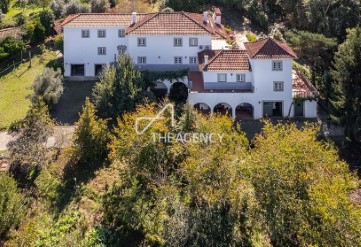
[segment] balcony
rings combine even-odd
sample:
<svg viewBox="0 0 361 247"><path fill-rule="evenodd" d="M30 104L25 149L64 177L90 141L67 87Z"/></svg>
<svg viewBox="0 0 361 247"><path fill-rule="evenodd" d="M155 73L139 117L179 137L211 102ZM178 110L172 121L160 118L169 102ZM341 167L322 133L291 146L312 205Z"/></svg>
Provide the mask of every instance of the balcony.
<svg viewBox="0 0 361 247"><path fill-rule="evenodd" d="M253 87L251 82L205 82L204 85L204 90L211 91L231 91L233 90L239 92L253 92Z"/></svg>

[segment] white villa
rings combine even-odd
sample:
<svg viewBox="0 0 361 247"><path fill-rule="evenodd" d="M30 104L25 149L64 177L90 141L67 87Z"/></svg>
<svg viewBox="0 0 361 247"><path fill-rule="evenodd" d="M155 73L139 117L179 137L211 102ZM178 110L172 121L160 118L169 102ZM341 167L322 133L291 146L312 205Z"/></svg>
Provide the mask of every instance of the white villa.
<svg viewBox="0 0 361 247"><path fill-rule="evenodd" d="M222 15L219 9L215 8L212 16L206 12L202 14L182 12L140 14L136 13L128 14L81 14L71 15L62 22L64 37L64 63L65 77L77 79L87 79L97 77L105 65L115 62L119 54L128 52L139 70L166 71L189 69L189 75L181 80L189 89L188 102L203 112L227 112L235 118L245 118L258 119L264 117L298 117L315 118L317 114L316 90L301 73L293 71L292 63L297 57L287 44L270 38L244 44L241 48L227 44L228 35L221 22ZM171 82L166 80L158 82L157 89L164 88L169 93L173 85L180 82Z"/></svg>

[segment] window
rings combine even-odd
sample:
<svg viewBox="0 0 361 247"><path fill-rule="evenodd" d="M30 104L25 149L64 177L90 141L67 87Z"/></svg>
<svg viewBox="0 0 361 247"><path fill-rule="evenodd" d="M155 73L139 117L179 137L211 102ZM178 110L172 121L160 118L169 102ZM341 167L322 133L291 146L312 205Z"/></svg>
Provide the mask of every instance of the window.
<svg viewBox="0 0 361 247"><path fill-rule="evenodd" d="M227 74L218 74L218 82L226 82L227 80Z"/></svg>
<svg viewBox="0 0 361 247"><path fill-rule="evenodd" d="M280 81L276 81L274 82L274 86L273 90L276 91L283 91L284 89L284 82Z"/></svg>
<svg viewBox="0 0 361 247"><path fill-rule="evenodd" d="M138 46L146 46L146 38L138 38Z"/></svg>
<svg viewBox="0 0 361 247"><path fill-rule="evenodd" d="M137 60L138 60L138 64L146 64L146 57L138 57Z"/></svg>
<svg viewBox="0 0 361 247"><path fill-rule="evenodd" d="M88 30L82 30L82 38L89 38L90 36L90 31Z"/></svg>
<svg viewBox="0 0 361 247"><path fill-rule="evenodd" d="M174 64L182 64L182 57L174 57Z"/></svg>
<svg viewBox="0 0 361 247"><path fill-rule="evenodd" d="M282 61L272 61L272 70L275 71L282 71L282 66L283 68L282 64Z"/></svg>
<svg viewBox="0 0 361 247"><path fill-rule="evenodd" d="M177 47L181 47L182 45L182 38L174 38L174 46Z"/></svg>
<svg viewBox="0 0 361 247"><path fill-rule="evenodd" d="M189 46L198 46L198 38L189 38Z"/></svg>
<svg viewBox="0 0 361 247"><path fill-rule="evenodd" d="M123 29L119 29L118 32L118 37L125 37L125 30Z"/></svg>
<svg viewBox="0 0 361 247"><path fill-rule="evenodd" d="M236 77L236 81L239 82L245 82L246 80L246 75L244 74L237 74Z"/></svg>
<svg viewBox="0 0 361 247"><path fill-rule="evenodd" d="M122 54L126 53L127 49L127 46L121 45L117 47L118 51L118 54Z"/></svg>
<svg viewBox="0 0 361 247"><path fill-rule="evenodd" d="M98 30L98 38L105 38L106 36L106 30Z"/></svg>
<svg viewBox="0 0 361 247"><path fill-rule="evenodd" d="M106 47L98 47L98 55L106 55Z"/></svg>
<svg viewBox="0 0 361 247"><path fill-rule="evenodd" d="M192 64L197 64L197 57L189 57L189 63Z"/></svg>

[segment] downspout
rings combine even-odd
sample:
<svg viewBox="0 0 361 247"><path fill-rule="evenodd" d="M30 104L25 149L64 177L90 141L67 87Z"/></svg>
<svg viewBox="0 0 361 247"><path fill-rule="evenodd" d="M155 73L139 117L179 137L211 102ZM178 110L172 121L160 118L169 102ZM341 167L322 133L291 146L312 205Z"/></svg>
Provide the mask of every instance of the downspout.
<svg viewBox="0 0 361 247"><path fill-rule="evenodd" d="M292 107L294 103L294 99L291 104L289 109L288 116L290 119L290 115Z"/></svg>

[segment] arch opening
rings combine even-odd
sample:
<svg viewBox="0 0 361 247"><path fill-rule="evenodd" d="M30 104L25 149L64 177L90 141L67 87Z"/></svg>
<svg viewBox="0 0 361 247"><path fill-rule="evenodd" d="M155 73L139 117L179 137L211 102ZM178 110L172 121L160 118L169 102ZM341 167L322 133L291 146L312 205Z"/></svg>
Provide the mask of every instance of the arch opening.
<svg viewBox="0 0 361 247"><path fill-rule="evenodd" d="M198 103L194 105L194 108L198 111L204 114L209 114L211 113L211 109L210 106L204 103Z"/></svg>
<svg viewBox="0 0 361 247"><path fill-rule="evenodd" d="M214 113L218 113L224 115L229 115L227 116L232 117L232 108L229 104L225 103L221 103L217 104L214 108Z"/></svg>
<svg viewBox="0 0 361 247"><path fill-rule="evenodd" d="M169 99L177 104L185 104L188 98L188 87L182 82L174 82L176 83L172 83L170 89Z"/></svg>
<svg viewBox="0 0 361 247"><path fill-rule="evenodd" d="M236 120L252 120L254 117L254 109L253 105L252 105L248 103L240 103L236 108L236 113L235 111L236 116Z"/></svg>

